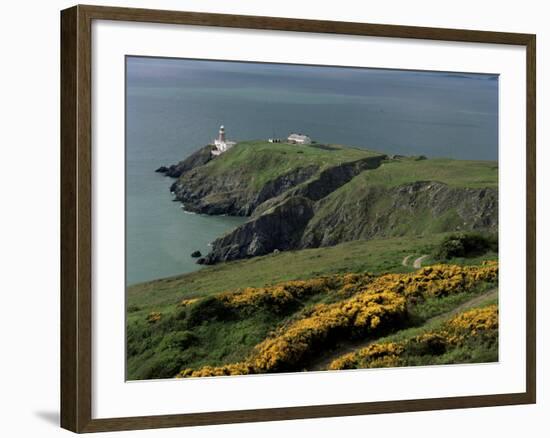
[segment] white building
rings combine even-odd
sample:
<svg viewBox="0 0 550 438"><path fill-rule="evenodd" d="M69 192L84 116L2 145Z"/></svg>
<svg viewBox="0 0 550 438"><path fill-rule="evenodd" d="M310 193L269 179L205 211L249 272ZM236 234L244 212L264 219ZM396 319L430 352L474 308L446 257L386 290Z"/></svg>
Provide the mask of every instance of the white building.
<svg viewBox="0 0 550 438"><path fill-rule="evenodd" d="M214 145L216 149L212 150L212 154L216 156L220 155L228 150L236 144L236 142L230 141L226 139L224 126L221 124L219 131L218 137L214 141Z"/></svg>
<svg viewBox="0 0 550 438"><path fill-rule="evenodd" d="M311 144L312 141L310 137L303 134L293 133L289 135L287 139L288 143L295 144Z"/></svg>

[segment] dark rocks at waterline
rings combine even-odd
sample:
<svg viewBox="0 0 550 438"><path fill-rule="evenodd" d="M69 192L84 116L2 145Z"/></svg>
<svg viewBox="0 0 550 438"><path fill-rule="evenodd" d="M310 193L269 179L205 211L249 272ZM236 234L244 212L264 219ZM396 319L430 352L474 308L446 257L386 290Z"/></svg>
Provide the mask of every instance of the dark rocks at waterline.
<svg viewBox="0 0 550 438"><path fill-rule="evenodd" d="M202 258L198 258L196 262L197 264L202 265L206 264L207 261L206 258L200 257Z"/></svg>
<svg viewBox="0 0 550 438"><path fill-rule="evenodd" d="M168 166L161 166L154 172L162 173L166 176L174 178L178 178L185 173L197 167L205 164L212 159L212 145L207 145L198 150L185 159L176 164Z"/></svg>
<svg viewBox="0 0 550 438"><path fill-rule="evenodd" d="M213 249L206 257L205 263L210 264L258 256L295 248L298 244L305 228L314 215L313 202L307 198L296 196L286 200L272 209L255 218L250 220L229 233L213 242Z"/></svg>
<svg viewBox="0 0 550 438"><path fill-rule="evenodd" d="M191 252L191 257L196 258L197 258L202 256L202 253L198 250Z"/></svg>

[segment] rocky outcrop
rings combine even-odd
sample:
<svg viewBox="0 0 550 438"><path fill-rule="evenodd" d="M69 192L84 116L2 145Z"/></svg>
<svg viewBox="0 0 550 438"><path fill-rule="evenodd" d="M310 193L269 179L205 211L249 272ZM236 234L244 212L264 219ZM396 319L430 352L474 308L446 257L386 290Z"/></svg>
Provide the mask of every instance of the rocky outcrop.
<svg viewBox="0 0 550 438"><path fill-rule="evenodd" d="M304 230L314 213L313 202L307 198L296 196L290 198L253 220L249 221L213 242L213 249L205 258L205 264L213 264L218 262L246 258L294 248L298 246Z"/></svg>
<svg viewBox="0 0 550 438"><path fill-rule="evenodd" d="M249 179L244 177L237 169L215 175L211 175L200 168L194 169L184 174L172 185L171 190L175 194L175 199L183 203L186 210L204 214L223 214L239 216L250 216L258 205L285 192L309 179L319 171L319 167L314 165L300 167L277 177L258 187L251 186Z"/></svg>
<svg viewBox="0 0 550 438"><path fill-rule="evenodd" d="M211 153L213 146L207 145L198 150L185 159L174 165L166 166L161 166L154 172L162 173L167 176L174 178L179 178L182 174L191 170L197 167L205 164L213 158Z"/></svg>
<svg viewBox="0 0 550 438"><path fill-rule="evenodd" d="M304 248L330 246L346 241L405 235L416 235L449 231L481 231L496 232L498 228L498 191L493 188L467 188L453 187L437 182L417 182L390 188L379 186L365 187L360 191L354 191L351 197L340 196L336 193L332 197L321 202L317 207L316 214L304 231L299 247Z"/></svg>
<svg viewBox="0 0 550 438"><path fill-rule="evenodd" d="M431 181L420 181L392 186L381 181L371 184L366 173L379 167L388 157L382 154L368 156L350 161L331 160L331 165L318 161L300 166L278 160L279 175L272 175L272 154L265 154L260 166L253 155L248 155L246 160L222 157L212 158L211 146L206 146L175 166L156 169L169 176L178 177L171 187L176 201L182 202L186 210L204 214L248 216L248 221L213 242L211 252L196 261L200 264L209 264L263 255L286 250L330 246L346 241L453 231L483 231L496 232L498 228L498 190L494 188L477 188L453 187L443 183ZM427 158L421 156L412 159L419 162Z"/></svg>
<svg viewBox="0 0 550 438"><path fill-rule="evenodd" d="M290 190L286 191L281 196L272 196L254 210L254 216L258 216L267 210L287 199L294 196L301 196L309 199L313 201L317 201L325 197L339 188L348 182L354 177L365 170L378 168L383 160L387 159L387 155L380 155L355 161L345 163L322 170L316 177L312 178L306 182L297 186Z"/></svg>
<svg viewBox="0 0 550 438"><path fill-rule="evenodd" d="M418 235L448 231L483 231L496 232L498 228L498 190L488 188L477 189L449 187L445 184L434 182L417 182L392 188L380 186L363 187L358 196L356 191L349 199L344 196L333 203L331 199L317 201L298 195L289 197L214 242L212 252L205 258L208 264L268 254L276 250L298 249L330 246L347 241L407 235Z"/></svg>

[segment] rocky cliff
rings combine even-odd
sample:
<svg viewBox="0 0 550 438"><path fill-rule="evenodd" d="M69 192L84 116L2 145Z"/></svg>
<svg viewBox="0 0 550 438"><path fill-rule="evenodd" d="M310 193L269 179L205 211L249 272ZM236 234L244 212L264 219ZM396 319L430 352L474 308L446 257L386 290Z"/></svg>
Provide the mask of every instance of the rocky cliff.
<svg viewBox="0 0 550 438"><path fill-rule="evenodd" d="M185 159L174 165L166 166L161 166L155 170L156 172L165 174L167 176L174 178L179 178L183 174L191 170L196 167L202 166L211 160L213 156L212 156L211 152L213 148L211 145L206 145L195 152Z"/></svg>
<svg viewBox="0 0 550 438"><path fill-rule="evenodd" d="M171 188L177 200L183 203L185 209L200 213L251 216L247 222L213 242L211 251L203 261L208 264L263 255L276 251L329 246L346 241L459 230L470 230L496 232L498 228L498 193L494 163L447 161L430 163L430 160L390 160L386 155L346 148L317 149L307 146L275 145L266 150L246 145L237 150L212 159L207 146L163 173L179 177ZM418 177L434 174L442 180L425 180Z"/></svg>
<svg viewBox="0 0 550 438"><path fill-rule="evenodd" d="M301 238L299 247L304 248L330 246L346 241L408 235L417 235L450 231L481 231L496 232L498 228L498 191L493 188L463 188L451 187L443 183L427 181L410 183L390 188L379 186L367 186L359 191L353 191L352 197L336 192L317 206L315 217L309 222Z"/></svg>

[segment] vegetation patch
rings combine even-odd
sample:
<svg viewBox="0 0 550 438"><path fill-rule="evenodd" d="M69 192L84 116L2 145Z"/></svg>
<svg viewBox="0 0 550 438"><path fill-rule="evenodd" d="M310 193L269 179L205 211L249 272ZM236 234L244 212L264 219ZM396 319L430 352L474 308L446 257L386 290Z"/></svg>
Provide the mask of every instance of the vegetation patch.
<svg viewBox="0 0 550 438"><path fill-rule="evenodd" d="M276 286L271 291L266 287L260 295L284 296L284 302L302 299L312 290L317 294L329 293L343 298L333 303L320 303L304 307L289 318L285 318L241 361L213 367L212 362L201 368L183 368L177 377L196 377L290 371L300 370L311 359L342 340L370 337L379 337L403 327L409 318L409 308L428 299L437 299L473 289L483 283L495 283L498 277L498 264L492 262L477 266L436 265L408 274L388 274L377 276L370 274L351 274ZM257 290L221 294L218 298L231 307L242 309L249 307L255 310L252 314L256 316L262 313ZM293 287L295 292L289 292Z"/></svg>
<svg viewBox="0 0 550 438"><path fill-rule="evenodd" d="M489 235L485 235L478 233L457 233L445 236L435 249L433 256L437 259L444 260L448 260L459 257L475 257L489 252L498 253L498 236L494 234Z"/></svg>
<svg viewBox="0 0 550 438"><path fill-rule="evenodd" d="M493 361L498 361L498 305L490 305L485 307L469 310L458 315L445 322L436 330L430 330L423 333L398 342L375 343L358 351L344 355L334 360L329 366L330 370L411 366L415 365L455 363L471 363Z"/></svg>

